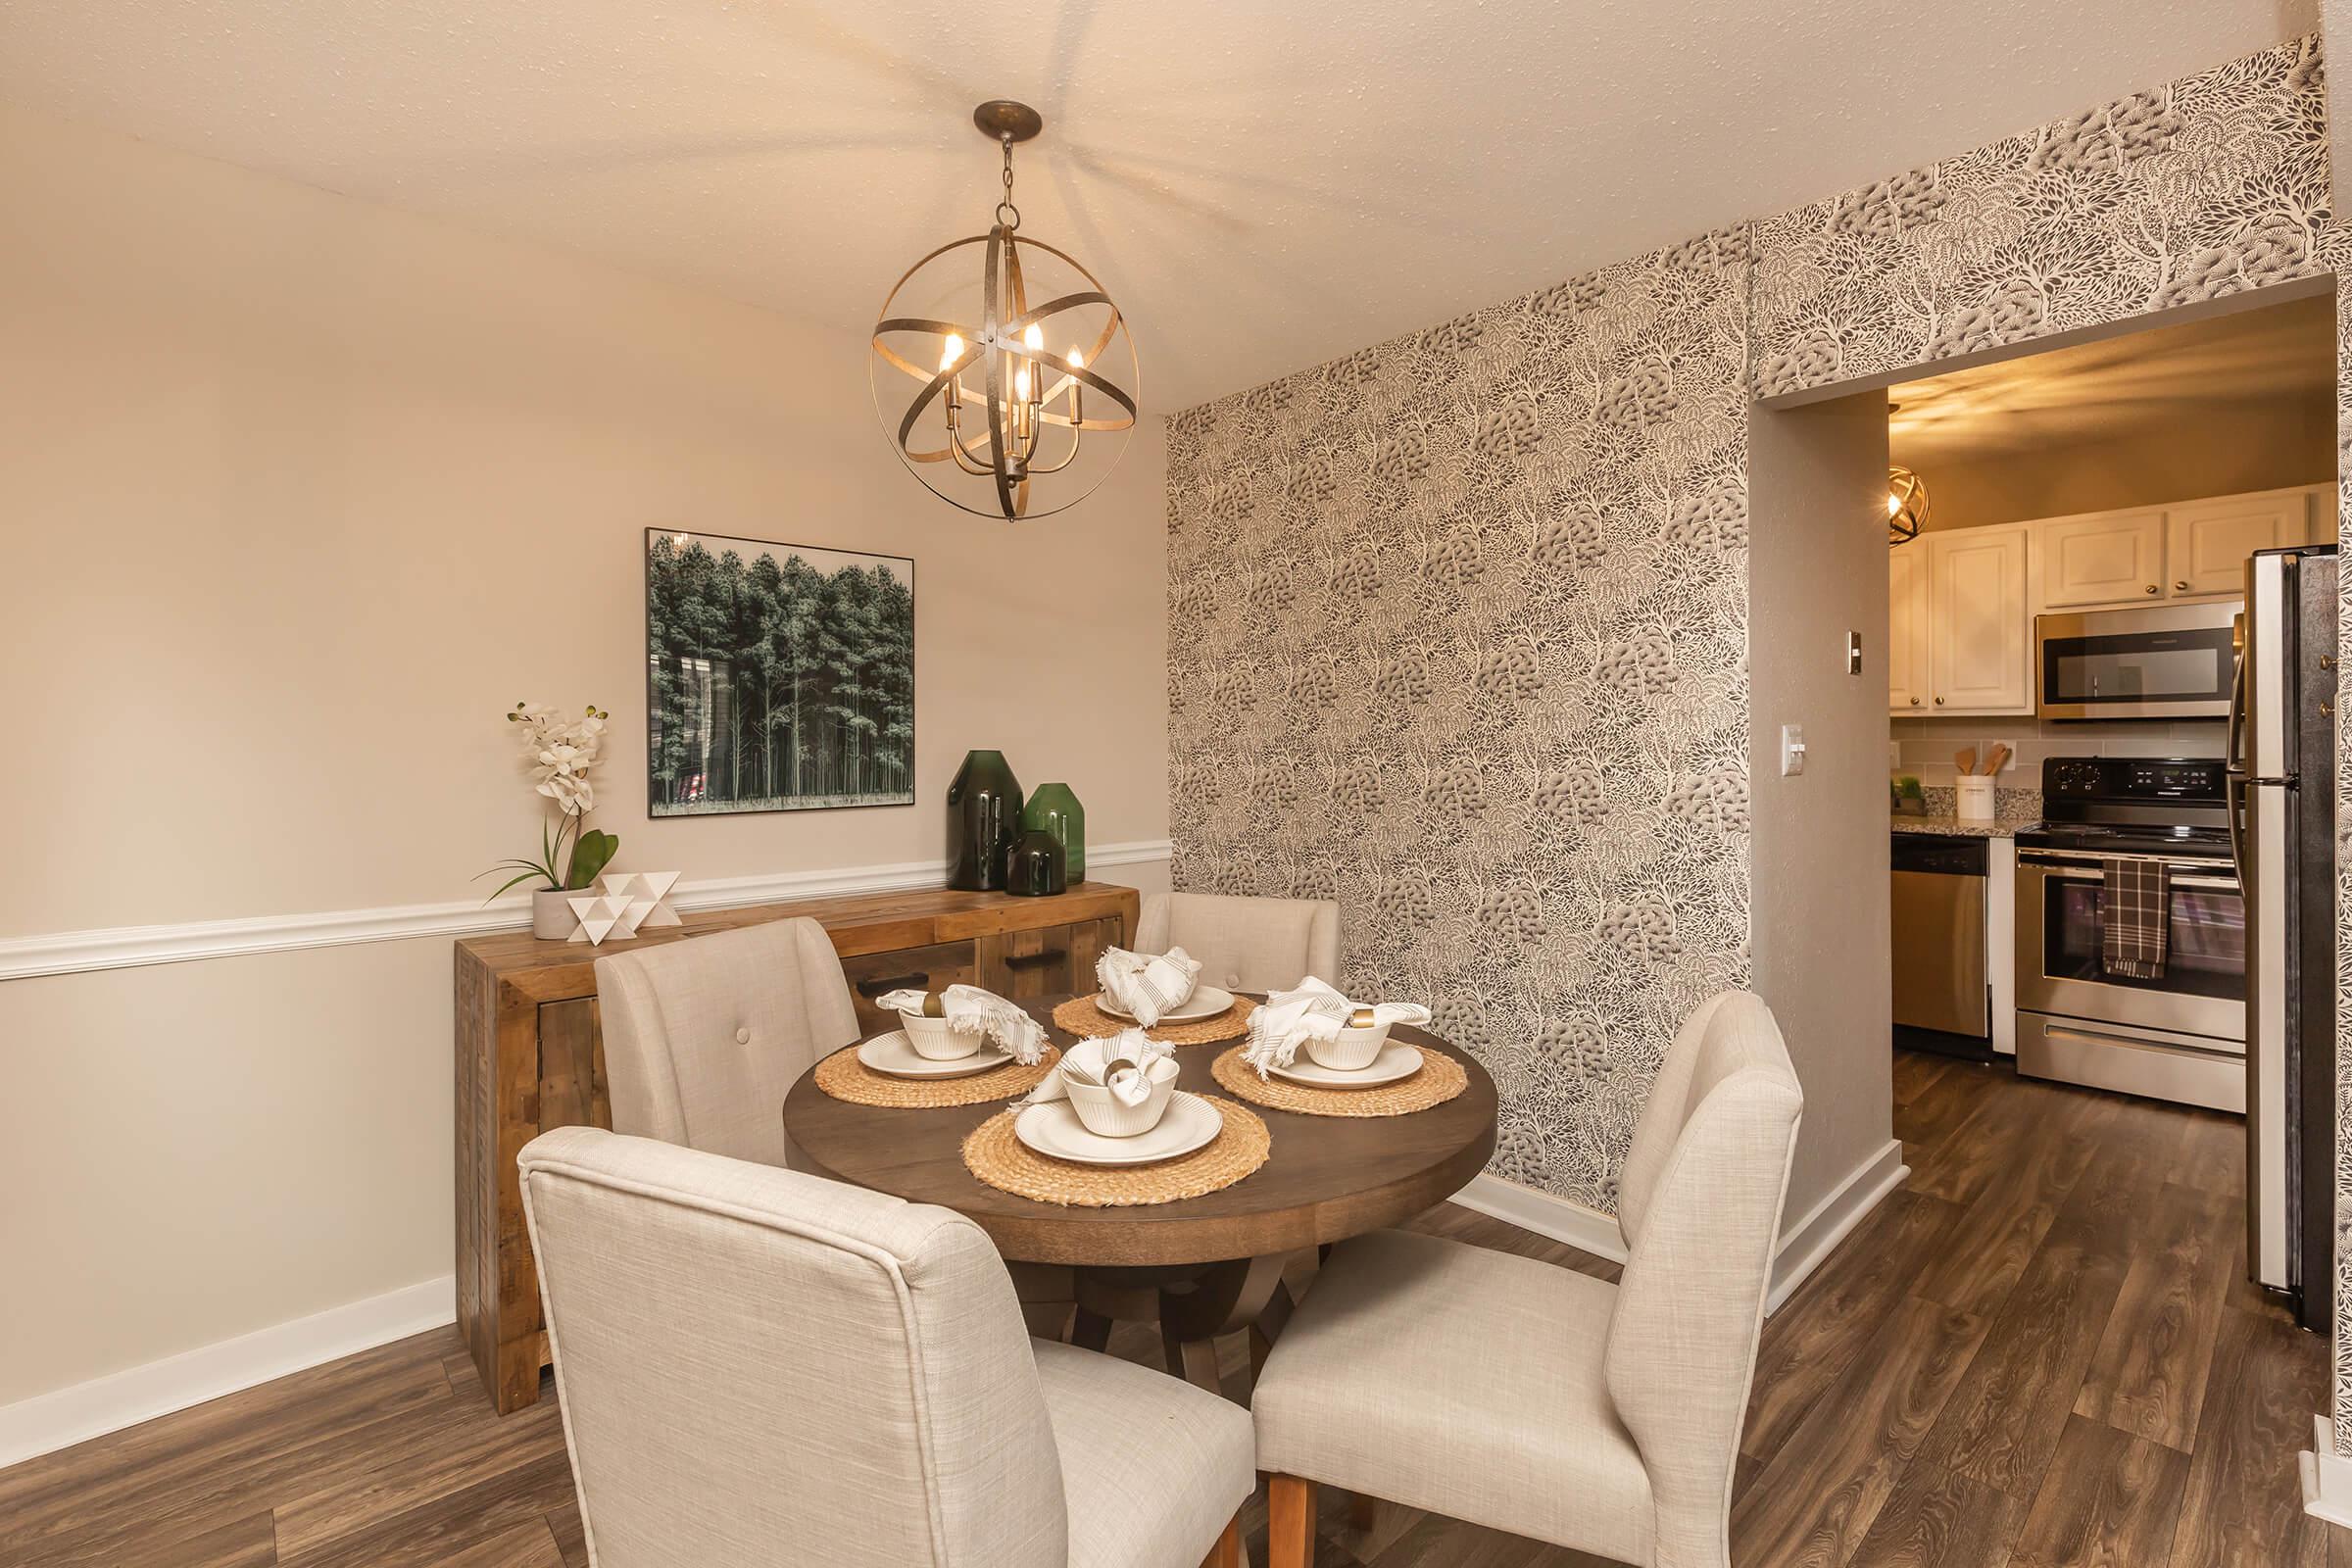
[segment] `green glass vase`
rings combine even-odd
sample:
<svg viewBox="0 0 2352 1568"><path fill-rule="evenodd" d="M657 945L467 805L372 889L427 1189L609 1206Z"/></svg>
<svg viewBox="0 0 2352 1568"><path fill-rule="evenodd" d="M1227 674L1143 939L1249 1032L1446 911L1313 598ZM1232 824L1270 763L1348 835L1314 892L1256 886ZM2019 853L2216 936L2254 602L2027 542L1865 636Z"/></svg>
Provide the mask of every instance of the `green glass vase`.
<svg viewBox="0 0 2352 1568"><path fill-rule="evenodd" d="M1040 785L1028 798L1021 816L1023 829L1047 831L1062 845L1066 879L1073 884L1085 878L1085 809L1066 783L1053 782Z"/></svg>
<svg viewBox="0 0 2352 1568"><path fill-rule="evenodd" d="M1023 802L1021 788L1002 753L991 749L970 751L947 791L949 888L961 890L1000 891L1004 887L1005 855L1018 835Z"/></svg>

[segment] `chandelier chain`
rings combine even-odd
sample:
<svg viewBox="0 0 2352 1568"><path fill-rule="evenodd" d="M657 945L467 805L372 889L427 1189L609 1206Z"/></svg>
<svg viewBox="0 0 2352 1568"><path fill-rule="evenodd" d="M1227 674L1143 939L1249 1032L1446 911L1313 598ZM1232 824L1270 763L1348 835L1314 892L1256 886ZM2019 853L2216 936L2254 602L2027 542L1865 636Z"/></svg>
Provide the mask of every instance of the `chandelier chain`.
<svg viewBox="0 0 2352 1568"><path fill-rule="evenodd" d="M996 210L998 222L1008 229L1018 229L1021 215L1012 200L1013 186L1012 150L1015 141L1010 133L1002 134L1003 162L1002 179L1004 195Z"/></svg>

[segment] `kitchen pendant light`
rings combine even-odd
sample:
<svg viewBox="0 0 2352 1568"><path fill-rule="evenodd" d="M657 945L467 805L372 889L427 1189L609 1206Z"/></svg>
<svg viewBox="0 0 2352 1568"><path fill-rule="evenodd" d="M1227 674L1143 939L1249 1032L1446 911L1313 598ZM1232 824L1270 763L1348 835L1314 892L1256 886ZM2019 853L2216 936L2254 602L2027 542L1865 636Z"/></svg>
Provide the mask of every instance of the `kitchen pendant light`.
<svg viewBox="0 0 2352 1568"><path fill-rule="evenodd" d="M1900 466L1890 466L1886 507L1889 549L1895 548L1917 537L1927 523L1929 515L1929 497L1924 481L1912 470Z"/></svg>
<svg viewBox="0 0 2352 1568"><path fill-rule="evenodd" d="M1124 317L1093 274L1066 252L1017 233L1021 215L1013 203L1012 148L1042 130L1042 116L1025 104L995 99L974 110L973 123L1001 147L1003 195L988 232L952 241L923 257L892 287L873 329L869 373L878 415L902 461L935 494L967 512L1016 520L1046 516L1084 500L1116 464L1136 423L1138 366ZM916 384L909 401L900 402L905 376ZM1121 369L1124 388L1104 373Z"/></svg>

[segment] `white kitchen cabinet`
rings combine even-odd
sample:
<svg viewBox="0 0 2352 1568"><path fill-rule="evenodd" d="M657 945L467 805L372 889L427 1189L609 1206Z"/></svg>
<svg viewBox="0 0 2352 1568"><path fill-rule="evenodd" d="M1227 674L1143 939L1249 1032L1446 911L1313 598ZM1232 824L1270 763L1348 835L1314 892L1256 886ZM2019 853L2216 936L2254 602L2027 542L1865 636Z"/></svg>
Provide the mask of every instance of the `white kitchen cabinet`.
<svg viewBox="0 0 2352 1568"><path fill-rule="evenodd" d="M1928 534L1930 548L1930 710L1938 713L2003 713L2031 711L2033 691L2030 677L2031 628L2027 598L2028 528L2024 525L2006 525Z"/></svg>
<svg viewBox="0 0 2352 1568"><path fill-rule="evenodd" d="M1930 546L1922 539L1889 552L1889 619L1886 654L1892 713L1903 714L1926 711L1932 695L1929 673L1930 596Z"/></svg>
<svg viewBox="0 0 2352 1568"><path fill-rule="evenodd" d="M2188 503L2166 509L2168 596L2187 598L2241 594L2244 589L2247 557L2253 552L2308 542L2312 536L2308 521L2312 499L2308 490L2300 488Z"/></svg>
<svg viewBox="0 0 2352 1568"><path fill-rule="evenodd" d="M2051 519L2034 525L2034 541L2041 554L2042 606L2053 610L2116 604L2162 597L2165 591L2166 513L2161 508Z"/></svg>

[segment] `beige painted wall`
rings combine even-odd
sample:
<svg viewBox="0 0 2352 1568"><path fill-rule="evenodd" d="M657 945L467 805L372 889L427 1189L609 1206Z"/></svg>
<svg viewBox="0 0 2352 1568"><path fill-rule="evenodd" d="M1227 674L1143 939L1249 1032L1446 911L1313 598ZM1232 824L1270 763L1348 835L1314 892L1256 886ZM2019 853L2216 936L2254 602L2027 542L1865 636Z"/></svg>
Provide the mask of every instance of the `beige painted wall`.
<svg viewBox="0 0 2352 1568"><path fill-rule="evenodd" d="M1749 596L1758 612L1749 636L1752 985L1774 1009L1806 1094L1803 1124L1791 1170L1783 1226L1793 1227L1891 1137L1891 958L1887 944L1888 844L1885 821L1886 567L1879 525L1886 454L1884 395L1875 393L1785 411L1756 408L1749 414ZM1802 774L1782 776L1781 727L1800 724L1808 750ZM1859 632L1864 659L1859 675L1846 672L1846 632Z"/></svg>
<svg viewBox="0 0 2352 1568"><path fill-rule="evenodd" d="M610 707L616 740L596 821L622 835L622 864L718 876L919 860L944 855L943 788L969 746L1003 747L1026 782L1065 777L1085 801L1098 844L1166 836L1162 441L1152 420L1104 491L1071 514L1016 528L964 516L931 498L890 458L866 394L863 339L84 128L0 108L0 518L8 756L0 810L19 829L0 887L0 935L466 899L476 869L536 844L537 820L501 713L516 698ZM40 1289L0 1292L0 1403L450 1272L448 944L420 941L0 984L0 1258ZM643 810L641 530L652 524L911 556L917 560L917 806L649 824Z"/></svg>
<svg viewBox="0 0 2352 1568"><path fill-rule="evenodd" d="M1982 444L1894 440L1892 459L1921 470L1930 487L1932 529L1955 528L2333 482L2336 470L2335 415L2330 392L2235 402L2180 400L2167 404L2114 439L2030 447L2007 446L1990 430Z"/></svg>

